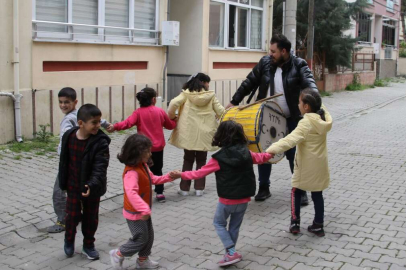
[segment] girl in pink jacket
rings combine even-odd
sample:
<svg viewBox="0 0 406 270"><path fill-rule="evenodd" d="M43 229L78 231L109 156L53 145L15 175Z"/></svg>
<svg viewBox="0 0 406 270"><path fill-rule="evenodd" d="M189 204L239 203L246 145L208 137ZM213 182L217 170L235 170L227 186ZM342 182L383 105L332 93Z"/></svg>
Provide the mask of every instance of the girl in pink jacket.
<svg viewBox="0 0 406 270"><path fill-rule="evenodd" d="M213 224L218 235L222 242L225 249L225 254L222 259L218 262L219 266L227 266L241 261L242 255L235 251L240 228L248 203L255 194L256 182L253 168L253 164L262 164L268 161L272 156L267 153L254 153L249 151L248 146L248 140L245 135L241 125L233 121L225 121L220 124L217 131L214 135L212 145L222 148L214 154L207 164L197 171L171 172L170 176L175 179L180 177L184 180L198 179L206 176L214 172L216 176L216 183L219 200L214 218Z"/></svg>
<svg viewBox="0 0 406 270"><path fill-rule="evenodd" d="M162 184L168 182L173 181L169 174L162 176L156 176L151 172L146 164L151 156L151 151L152 143L146 136L139 134L135 134L128 137L118 156L119 161L126 165L123 175L124 199L123 215L126 219L132 236L125 244L118 248L110 251L110 257L112 265L116 269L122 269L122 265L125 257L130 257L138 253L139 257L136 262L136 268L144 268L149 269L158 267L158 263L149 259L154 239L154 233L151 219L152 193L152 185Z"/></svg>
<svg viewBox="0 0 406 270"><path fill-rule="evenodd" d="M165 146L165 141L163 127L169 130L176 128L176 122L170 119L164 110L155 106L157 93L154 89L148 87L141 90L136 96L140 104L140 108L134 111L133 114L123 121L109 126L108 131L110 132L129 129L134 126L137 126L137 132L146 136L152 141L152 147L151 151L153 164L150 168L153 173L158 176L162 175L163 161L163 150ZM165 202L164 189L164 184L155 186L156 197L157 201L163 203Z"/></svg>

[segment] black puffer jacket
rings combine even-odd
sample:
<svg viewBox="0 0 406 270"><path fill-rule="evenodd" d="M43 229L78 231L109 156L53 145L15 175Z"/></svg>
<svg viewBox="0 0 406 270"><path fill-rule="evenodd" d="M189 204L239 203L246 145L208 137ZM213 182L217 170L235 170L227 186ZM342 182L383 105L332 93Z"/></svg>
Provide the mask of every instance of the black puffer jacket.
<svg viewBox="0 0 406 270"><path fill-rule="evenodd" d="M300 112L298 108L299 97L301 90L309 87L317 91L317 87L312 73L305 60L295 56L291 56L289 60L282 66L282 73L283 85L287 102L291 115L294 119L298 119L300 116ZM271 86L273 93L274 85L274 78L277 67L273 65L271 57L268 55L261 58L260 62L256 65L243 82L234 95L231 101L232 105L237 105L242 101L244 97L256 91L259 86L259 91L256 99L259 100L267 97L267 93L271 82L272 82Z"/></svg>
<svg viewBox="0 0 406 270"><path fill-rule="evenodd" d="M81 168L79 168L80 182L81 191L84 190L84 186L88 185L90 189L90 197L101 197L106 193L107 185L107 169L109 162L109 150L110 138L102 131L100 129L96 135L91 135L88 141L85 149L83 155ZM67 190L69 167L69 155L68 142L69 137L72 133L77 131L79 127L74 127L66 132L65 133L62 138L61 150L59 168L59 185L62 190Z"/></svg>

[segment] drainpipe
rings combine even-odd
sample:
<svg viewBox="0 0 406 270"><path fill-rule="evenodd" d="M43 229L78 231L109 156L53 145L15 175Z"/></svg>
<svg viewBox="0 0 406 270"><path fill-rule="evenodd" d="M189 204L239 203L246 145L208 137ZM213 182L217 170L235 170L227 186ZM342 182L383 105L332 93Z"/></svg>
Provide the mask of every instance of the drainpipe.
<svg viewBox="0 0 406 270"><path fill-rule="evenodd" d="M169 54L169 46L166 46L165 55L165 63L163 71L163 93L162 102L165 102L166 100L166 81L167 69ZM170 10L170 0L167 0L167 21L169 20Z"/></svg>
<svg viewBox="0 0 406 270"><path fill-rule="evenodd" d="M15 126L16 138L17 142L22 142L21 121L21 112L20 101L22 96L19 92L19 46L19 0L13 0L13 55L14 77L14 95L11 96L14 102L15 116Z"/></svg>

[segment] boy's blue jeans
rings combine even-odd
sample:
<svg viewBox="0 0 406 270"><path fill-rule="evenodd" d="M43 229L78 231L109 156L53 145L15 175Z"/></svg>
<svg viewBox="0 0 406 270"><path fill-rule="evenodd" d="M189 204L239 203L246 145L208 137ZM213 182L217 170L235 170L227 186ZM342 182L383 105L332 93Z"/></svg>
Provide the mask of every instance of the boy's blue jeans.
<svg viewBox="0 0 406 270"><path fill-rule="evenodd" d="M220 202L219 202L217 206L216 212L214 218L213 224L217 233L225 248L226 249L234 247L236 245L238 238L240 226L241 226L245 212L249 203L245 203L233 205L226 205ZM227 228L227 220L230 216L230 220L228 226L228 231Z"/></svg>

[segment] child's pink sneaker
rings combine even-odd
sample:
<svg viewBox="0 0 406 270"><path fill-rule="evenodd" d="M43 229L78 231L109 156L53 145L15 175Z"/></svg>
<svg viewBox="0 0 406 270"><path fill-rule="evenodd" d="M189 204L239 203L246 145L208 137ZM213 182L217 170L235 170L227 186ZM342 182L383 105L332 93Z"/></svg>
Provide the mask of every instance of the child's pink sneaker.
<svg viewBox="0 0 406 270"><path fill-rule="evenodd" d="M227 252L224 256L223 259L218 262L218 265L221 266L225 266L233 264L238 262L242 260L242 255L237 252L236 251L233 255L229 255Z"/></svg>

